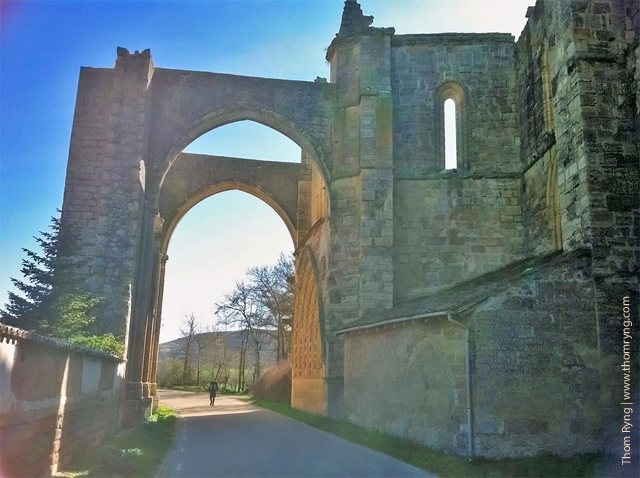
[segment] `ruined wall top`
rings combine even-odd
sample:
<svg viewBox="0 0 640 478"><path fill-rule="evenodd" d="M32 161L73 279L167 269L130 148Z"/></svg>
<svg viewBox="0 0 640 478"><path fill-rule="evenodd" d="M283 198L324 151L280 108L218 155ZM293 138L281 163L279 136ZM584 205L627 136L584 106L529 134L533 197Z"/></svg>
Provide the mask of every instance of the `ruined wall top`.
<svg viewBox="0 0 640 478"><path fill-rule="evenodd" d="M460 45L497 45L514 43L515 37L509 33L459 33L453 32L451 33L419 34L414 34L394 35L391 42L392 46L417 45L443 45L447 46Z"/></svg>
<svg viewBox="0 0 640 478"><path fill-rule="evenodd" d="M345 35L350 35L358 32L365 28L369 27L373 22L373 16L365 16L359 4L356 0L346 0L343 12L340 29L338 35L342 36Z"/></svg>

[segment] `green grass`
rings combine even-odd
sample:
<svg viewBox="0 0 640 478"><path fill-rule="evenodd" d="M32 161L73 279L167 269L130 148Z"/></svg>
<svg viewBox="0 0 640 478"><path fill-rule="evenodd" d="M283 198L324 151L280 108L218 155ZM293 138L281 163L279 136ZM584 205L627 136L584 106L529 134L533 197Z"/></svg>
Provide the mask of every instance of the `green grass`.
<svg viewBox="0 0 640 478"><path fill-rule="evenodd" d="M548 477L569 478L591 477L597 476L603 464L604 456L595 454L583 455L565 459L552 455L543 455L531 458L502 460L475 460L472 464L467 459L443 453L392 435L368 430L343 420L336 420L298 410L286 405L254 398L253 403L259 406L293 418L316 428L393 457L443 478L457 478L461 477L480 478Z"/></svg>
<svg viewBox="0 0 640 478"><path fill-rule="evenodd" d="M165 406L160 406L155 414L150 417L144 424L132 430L127 430L107 438L77 459L69 468L70 470L60 475L70 478L90 477L150 477L155 475L166 454L173 443L175 435L177 422L177 416L174 410Z"/></svg>
<svg viewBox="0 0 640 478"><path fill-rule="evenodd" d="M207 388L203 386L189 385L185 385L187 386L174 386L169 389L171 390L175 390L189 392L203 393L208 392Z"/></svg>
<svg viewBox="0 0 640 478"><path fill-rule="evenodd" d="M188 386L174 386L168 389L188 392L201 393L208 393L208 387L204 386L186 385ZM218 392L219 395L226 395L243 396L247 397L251 396L245 392L237 391L229 388L221 387Z"/></svg>

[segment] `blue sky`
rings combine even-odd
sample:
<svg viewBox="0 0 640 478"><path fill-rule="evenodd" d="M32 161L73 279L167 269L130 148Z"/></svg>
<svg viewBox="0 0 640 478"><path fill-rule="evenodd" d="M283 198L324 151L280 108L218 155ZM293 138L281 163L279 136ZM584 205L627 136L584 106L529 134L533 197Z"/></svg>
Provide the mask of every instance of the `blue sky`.
<svg viewBox="0 0 640 478"><path fill-rule="evenodd" d="M78 77L81 66L110 68L115 64L117 46L137 51L149 48L158 67L310 81L329 74L324 51L339 28L343 0L127 1L0 1L0 9L0 303L6 302L6 290L13 290L9 277L20 278L21 247L37 248L32 237L48 227L50 217L61 206ZM292 241L281 219L264 203L244 193L226 192L203 201L187 214L176 230L170 245L163 315L162 340L177 338L180 320L192 311L205 322L212 322L214 305L242 278L248 266L274 264L280 252L292 252ZM526 7L535 0L361 0L364 13L375 17L373 27L395 27L397 33L479 32L500 31L518 35L525 24ZM299 162L300 148L278 133L253 123L238 123L214 130L187 147L190 152Z"/></svg>

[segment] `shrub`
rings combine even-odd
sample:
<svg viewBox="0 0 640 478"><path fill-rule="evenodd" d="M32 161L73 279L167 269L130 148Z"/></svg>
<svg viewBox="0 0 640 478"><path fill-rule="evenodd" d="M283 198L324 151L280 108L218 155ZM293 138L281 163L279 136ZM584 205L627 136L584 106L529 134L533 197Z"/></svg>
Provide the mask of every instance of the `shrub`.
<svg viewBox="0 0 640 478"><path fill-rule="evenodd" d="M292 374L291 363L284 361L269 368L261 375L252 388L253 394L257 398L274 402L283 403L287 405L291 403L291 394Z"/></svg>

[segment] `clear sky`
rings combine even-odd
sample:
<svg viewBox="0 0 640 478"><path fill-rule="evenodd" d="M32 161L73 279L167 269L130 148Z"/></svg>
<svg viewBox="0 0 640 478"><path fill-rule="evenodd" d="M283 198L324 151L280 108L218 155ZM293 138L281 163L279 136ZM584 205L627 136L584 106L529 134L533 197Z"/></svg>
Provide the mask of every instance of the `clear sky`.
<svg viewBox="0 0 640 478"><path fill-rule="evenodd" d="M48 227L50 218L61 206L78 77L81 66L110 68L115 64L117 46L139 51L149 48L158 67L310 81L329 74L324 52L340 26L343 0L127 1L0 1L0 303L6 302L6 290L13 290L9 277L20 278L21 247L38 249L32 237ZM214 303L230 292L249 266L274 264L280 252L292 252L292 241L282 220L265 203L242 192L225 192L201 202L188 213L177 228L169 247L161 341L176 339L183 315L193 312L205 322L213 322ZM454 32L508 32L517 37L524 26L526 9L535 0L360 0L365 15L374 15L374 27L396 27L396 34ZM253 123L244 122L221 127L200 138L187 148L189 152L299 162L300 148L279 133Z"/></svg>

